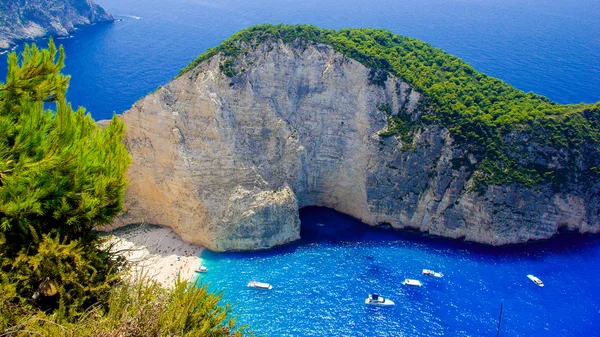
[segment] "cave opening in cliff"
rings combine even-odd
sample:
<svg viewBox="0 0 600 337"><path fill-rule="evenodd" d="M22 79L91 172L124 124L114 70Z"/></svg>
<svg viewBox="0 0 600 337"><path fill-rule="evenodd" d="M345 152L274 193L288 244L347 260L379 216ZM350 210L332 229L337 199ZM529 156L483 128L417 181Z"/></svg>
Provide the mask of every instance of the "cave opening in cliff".
<svg viewBox="0 0 600 337"><path fill-rule="evenodd" d="M375 227L370 226L351 216L341 213L329 208L324 207L309 206L300 209L299 214L301 225L301 237L303 241L310 242L353 242L373 240L380 240L383 232L388 233L387 238L390 239L389 232L393 230L389 224Z"/></svg>

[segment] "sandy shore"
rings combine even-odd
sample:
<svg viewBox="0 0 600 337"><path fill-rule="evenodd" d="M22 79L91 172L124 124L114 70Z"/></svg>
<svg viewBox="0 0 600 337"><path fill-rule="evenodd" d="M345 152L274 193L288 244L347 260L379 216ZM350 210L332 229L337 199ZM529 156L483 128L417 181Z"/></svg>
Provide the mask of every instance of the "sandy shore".
<svg viewBox="0 0 600 337"><path fill-rule="evenodd" d="M108 233L110 244L114 244L114 251L122 251L122 255L129 261L132 267L132 275L138 275L143 272L153 279L167 286L172 286L178 275L183 279L192 280L196 277L195 271L201 264L200 254L204 248L196 245L185 243L171 229L150 225L141 225L137 226L130 226Z"/></svg>

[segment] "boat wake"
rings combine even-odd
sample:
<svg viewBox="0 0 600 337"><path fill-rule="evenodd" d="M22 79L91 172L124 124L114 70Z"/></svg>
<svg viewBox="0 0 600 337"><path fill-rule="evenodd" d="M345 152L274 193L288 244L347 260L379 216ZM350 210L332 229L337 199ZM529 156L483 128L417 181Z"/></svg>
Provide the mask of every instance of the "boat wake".
<svg viewBox="0 0 600 337"><path fill-rule="evenodd" d="M118 15L116 16L122 17L129 18L137 20L142 20L142 17L131 15Z"/></svg>

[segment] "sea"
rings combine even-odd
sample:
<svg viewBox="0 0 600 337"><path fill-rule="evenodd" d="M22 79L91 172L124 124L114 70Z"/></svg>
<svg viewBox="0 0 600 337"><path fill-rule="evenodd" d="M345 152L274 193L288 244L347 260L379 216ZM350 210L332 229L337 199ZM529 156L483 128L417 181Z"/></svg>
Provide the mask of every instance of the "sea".
<svg viewBox="0 0 600 337"><path fill-rule="evenodd" d="M240 323L249 324L258 335L277 336L497 336L542 336L600 336L600 238L562 233L550 241L513 247L495 248L366 226L351 218L327 209L307 208L301 210L302 240L292 245L264 252L222 254L205 251L202 256L209 271L198 280L223 296L223 301L231 303ZM137 100L174 78L183 67L203 52L241 29L260 23L313 24L323 28L376 27L419 39L460 57L480 71L501 79L526 92L533 91L560 103L600 102L600 0L257 0L96 0L116 16L117 22L81 28L72 37L55 40L65 48L67 57L64 72L72 76L68 97L74 106L84 106L97 121L125 111ZM368 293L378 293L396 303L392 308L376 308L364 305ZM252 279L273 284L273 290L261 291L245 286ZM420 288L408 288L401 283L407 277L419 279L424 285ZM443 272L443 278L424 277L420 272L425 268ZM538 287L527 278L526 274L533 274L544 280L545 288ZM6 77L6 57L0 54L0 80ZM498 331L501 305L502 320Z"/></svg>
<svg viewBox="0 0 600 337"><path fill-rule="evenodd" d="M600 336L600 238L564 233L549 241L499 248L429 237L416 233L395 231L391 229L370 227L357 220L327 208L310 207L300 210L302 240L293 244L268 251L249 253L215 253L205 250L201 257L209 272L200 276L198 282L215 292L222 292L222 297L233 306L239 322L248 323L256 333L268 336L557 336ZM365 299L374 292L396 303L394 307L375 307L365 305ZM270 291L246 287L249 280L268 283L273 287ZM403 285L405 278L421 280L422 288ZM544 288L539 287L526 277L531 273L544 281ZM423 268L443 273L441 278L422 275Z"/></svg>

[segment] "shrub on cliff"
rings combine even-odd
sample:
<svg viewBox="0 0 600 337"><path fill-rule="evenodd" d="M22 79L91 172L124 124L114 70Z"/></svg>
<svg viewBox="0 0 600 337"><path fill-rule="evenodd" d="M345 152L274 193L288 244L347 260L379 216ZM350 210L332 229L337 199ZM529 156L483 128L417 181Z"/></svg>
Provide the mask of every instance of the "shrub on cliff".
<svg viewBox="0 0 600 337"><path fill-rule="evenodd" d="M301 47L311 43L329 44L336 51L361 63L371 69L370 75L372 84L385 85L388 73L395 75L426 97L421 103L422 116L416 121L408 123L401 121L403 111L393 111L388 136L394 134L410 141L410 133L420 125L433 123L447 128L455 139L477 159L477 164L471 166L479 183L490 184L520 183L530 186L551 182L558 184L563 182L561 170L570 171L569 178L574 181L596 180L600 164L596 158L600 156L600 128L591 115L599 105L563 105L555 103L542 96L521 91L502 81L479 72L459 58L416 39L398 35L382 29L345 29L337 30L323 29L308 25L278 25L264 24L245 29L235 34L215 48L209 49L180 71L179 77L195 68L200 63L218 54L224 56L228 65L225 75L231 77L242 73L242 68L236 66L236 60L248 50L266 42L282 42ZM524 159L514 152L522 144L534 147L546 147L558 153L568 153L562 163L542 166L533 158Z"/></svg>

